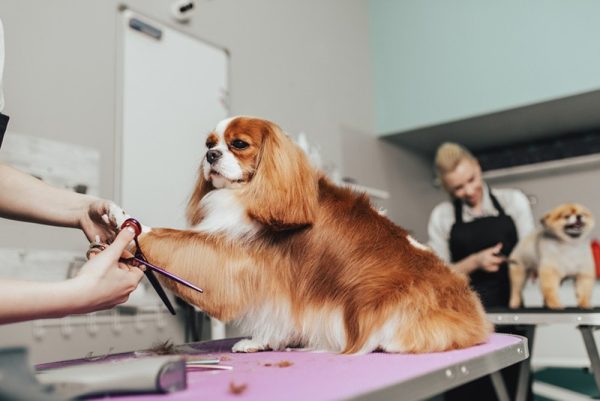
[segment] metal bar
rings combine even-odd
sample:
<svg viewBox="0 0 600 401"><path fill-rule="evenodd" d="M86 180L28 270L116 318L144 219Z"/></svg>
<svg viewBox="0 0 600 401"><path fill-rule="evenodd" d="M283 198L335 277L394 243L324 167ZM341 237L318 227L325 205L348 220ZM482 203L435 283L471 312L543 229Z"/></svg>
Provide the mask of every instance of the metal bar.
<svg viewBox="0 0 600 401"><path fill-rule="evenodd" d="M581 332L591 364L591 368L593 373L597 388L600 390L600 357L598 353L598 349L593 334L593 332L596 327L592 326L583 325L577 327Z"/></svg>
<svg viewBox="0 0 600 401"><path fill-rule="evenodd" d="M500 371L495 371L490 374L491 380L498 399L500 401L510 401L507 389Z"/></svg>
<svg viewBox="0 0 600 401"><path fill-rule="evenodd" d="M487 317L489 321L496 325L522 325L553 324L593 325L600 326L600 314L596 309L592 312L572 308L569 311L537 313L528 312L524 313L519 311L515 312L488 312Z"/></svg>
<svg viewBox="0 0 600 401"><path fill-rule="evenodd" d="M525 401L528 395L528 391L530 386L531 364L531 356L520 363L519 375L517 385L517 391L515 397L515 401ZM524 325L526 338L527 336L529 351L529 355L531 355L533 350L533 346L536 327L535 325Z"/></svg>

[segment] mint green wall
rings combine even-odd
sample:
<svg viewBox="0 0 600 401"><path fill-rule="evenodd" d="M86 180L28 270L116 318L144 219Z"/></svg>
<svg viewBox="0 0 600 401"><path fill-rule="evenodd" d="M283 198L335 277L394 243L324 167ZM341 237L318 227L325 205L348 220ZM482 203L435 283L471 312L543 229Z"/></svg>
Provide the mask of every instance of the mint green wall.
<svg viewBox="0 0 600 401"><path fill-rule="evenodd" d="M588 0L563 0L497 1L467 0L445 1L423 0L369 0L369 16L373 65L376 130L378 134L389 134L464 118L596 89L600 88L600 1Z"/></svg>

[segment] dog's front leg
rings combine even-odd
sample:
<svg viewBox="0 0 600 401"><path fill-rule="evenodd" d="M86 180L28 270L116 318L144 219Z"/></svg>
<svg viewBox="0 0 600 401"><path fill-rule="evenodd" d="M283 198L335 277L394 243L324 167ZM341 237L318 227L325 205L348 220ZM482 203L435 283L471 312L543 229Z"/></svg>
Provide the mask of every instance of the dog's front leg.
<svg viewBox="0 0 600 401"><path fill-rule="evenodd" d="M509 275L511 287L511 293L510 297L509 306L512 310L518 308L522 306L522 289L524 285L527 275L526 269L523 263L516 261L509 266Z"/></svg>
<svg viewBox="0 0 600 401"><path fill-rule="evenodd" d="M119 231L125 221L132 217L126 213L122 208L112 202L109 209L108 218L110 223L112 224L116 231ZM151 231L150 227L142 225L142 232L145 233Z"/></svg>
<svg viewBox="0 0 600 401"><path fill-rule="evenodd" d="M579 307L587 309L591 308L590 300L595 282L595 275L588 273L581 273L576 276L576 280L575 284L576 290L577 302Z"/></svg>
<svg viewBox="0 0 600 401"><path fill-rule="evenodd" d="M559 289L562 278L558 268L549 264L542 264L539 269L539 277L541 289L546 307L553 309L564 309L559 297Z"/></svg>

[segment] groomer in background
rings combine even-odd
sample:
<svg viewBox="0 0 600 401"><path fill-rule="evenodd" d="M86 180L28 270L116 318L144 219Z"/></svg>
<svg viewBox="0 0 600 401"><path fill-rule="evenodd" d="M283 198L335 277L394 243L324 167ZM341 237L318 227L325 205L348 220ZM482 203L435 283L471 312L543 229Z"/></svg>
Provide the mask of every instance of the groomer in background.
<svg viewBox="0 0 600 401"><path fill-rule="evenodd" d="M492 189L483 182L481 168L477 159L464 147L455 143L444 143L438 148L435 159L435 169L443 187L449 195L451 199L436 206L431 214L428 226L429 245L438 256L450 264L451 268L468 275L472 288L478 292L485 308L508 307L510 290L507 257L518 241L534 229L533 216L528 199L521 191L513 189ZM466 399L495 400L495 393L488 377L446 393L446 400L462 400ZM502 371L511 400L516 392L516 386L519 364ZM528 399L533 399L530 388Z"/></svg>
<svg viewBox="0 0 600 401"><path fill-rule="evenodd" d="M0 217L58 226L80 228L91 242L97 235L103 243L114 241L109 247L87 262L82 268L77 277L59 282L40 282L6 279L0 278L0 324L39 318L61 317L70 314L90 312L109 308L126 301L129 295L137 286L143 275L142 270L118 262L121 255L130 256L125 250L134 237L132 230L122 230L117 237L103 216L108 212L109 201L52 187L39 180L6 165L0 164ZM8 122L8 116L2 114L4 107L4 98L2 88L2 76L4 64L4 38L2 21L0 21L0 147ZM37 247L41 244L29 244L33 247ZM38 266L40 270L45 266Z"/></svg>

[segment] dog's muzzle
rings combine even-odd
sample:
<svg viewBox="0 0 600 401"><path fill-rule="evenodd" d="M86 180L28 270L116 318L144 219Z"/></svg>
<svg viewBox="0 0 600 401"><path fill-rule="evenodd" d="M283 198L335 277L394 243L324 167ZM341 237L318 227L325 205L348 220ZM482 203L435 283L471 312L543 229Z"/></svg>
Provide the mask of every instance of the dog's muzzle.
<svg viewBox="0 0 600 401"><path fill-rule="evenodd" d="M569 236L573 238L577 238L581 236L586 226L585 222L581 221L583 220L578 219L575 223L571 224L565 225L563 231Z"/></svg>
<svg viewBox="0 0 600 401"><path fill-rule="evenodd" d="M212 165L213 164L222 157L222 153L220 150L212 149L206 152L206 159L208 163Z"/></svg>

